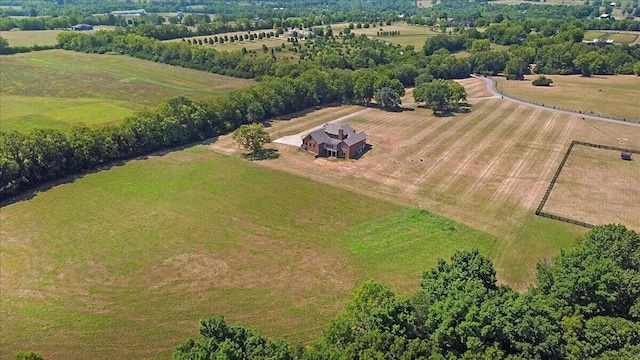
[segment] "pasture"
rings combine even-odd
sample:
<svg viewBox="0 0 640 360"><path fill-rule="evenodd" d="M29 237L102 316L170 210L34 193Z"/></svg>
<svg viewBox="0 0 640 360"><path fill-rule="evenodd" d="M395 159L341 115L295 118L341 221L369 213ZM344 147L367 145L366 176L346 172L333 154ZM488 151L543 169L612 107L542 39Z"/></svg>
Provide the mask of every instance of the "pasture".
<svg viewBox="0 0 640 360"><path fill-rule="evenodd" d="M425 39L440 33L432 30L427 26L412 25L404 23L395 23L391 25L386 25L382 27L378 26L374 26L367 29L363 28L359 29L355 28L351 31L357 35L363 34L372 38L404 46L410 45L414 46L416 50L421 50L424 46ZM377 35L379 31L400 31L400 36L379 36ZM342 30L348 26L348 24L331 25L334 30Z"/></svg>
<svg viewBox="0 0 640 360"><path fill-rule="evenodd" d="M370 277L388 283L396 292L409 293L416 289L421 272L435 265L438 258L447 258L457 249L478 248L486 256L497 257L495 237L430 213L362 195L305 179L196 146L188 149L130 162L58 185L31 198L3 207L0 213L0 305L2 344L1 359L11 359L15 350L38 350L46 359L170 358L173 346L197 332L200 318L223 313L231 323L238 321L271 337L283 337L293 342L305 342L317 337L341 309L351 289Z"/></svg>
<svg viewBox="0 0 640 360"><path fill-rule="evenodd" d="M57 43L57 36L62 30L51 30L29 31L13 31L0 31L0 36L6 39L10 46L25 46L30 47L36 45L47 46L56 45Z"/></svg>
<svg viewBox="0 0 640 360"><path fill-rule="evenodd" d="M640 177L640 164L637 160L633 161L623 161L620 157L620 151L601 149L576 144L573 148L543 209L544 212L596 225L611 223L621 223L634 230L640 231L640 185L638 181ZM627 146L634 146L631 142Z"/></svg>
<svg viewBox="0 0 640 360"><path fill-rule="evenodd" d="M60 129L67 129L75 124L110 124L119 122L139 108L155 106L168 96L182 95L197 100L213 98L234 89L255 84L250 80L245 80L136 59L127 56L87 54L61 50L51 50L3 56L0 71L0 104L2 108L0 119L3 129L13 129L25 131L37 126L54 127Z"/></svg>
<svg viewBox="0 0 640 360"><path fill-rule="evenodd" d="M404 103L413 110L396 113L369 108L352 107L323 109L293 119L272 121L269 130L273 138L298 133L302 123L307 129L350 114L355 114L344 121L359 131L365 131L372 149L357 161L317 159L298 148L273 143L281 154L280 158L260 164L366 195L428 209L498 237L497 250L492 258L496 265L500 281L521 289L527 288L534 276L536 262L568 245L585 229L534 216L534 212L570 142L574 139L616 145L616 137L640 138L640 127L605 122L589 124L578 117L523 105L497 98L488 98L473 78L462 82L467 88L476 88L470 96L471 112L448 117L434 117L430 110L416 107L405 98ZM216 151L237 152L229 139L222 138L210 146Z"/></svg>
<svg viewBox="0 0 640 360"><path fill-rule="evenodd" d="M554 81L551 87L535 87L530 83L538 75L527 75L523 81L508 81L503 77L494 77L500 91L507 95L544 105L601 115L640 121L640 114L637 101L640 97L640 77L632 75L601 76L583 77L579 75L548 75Z"/></svg>

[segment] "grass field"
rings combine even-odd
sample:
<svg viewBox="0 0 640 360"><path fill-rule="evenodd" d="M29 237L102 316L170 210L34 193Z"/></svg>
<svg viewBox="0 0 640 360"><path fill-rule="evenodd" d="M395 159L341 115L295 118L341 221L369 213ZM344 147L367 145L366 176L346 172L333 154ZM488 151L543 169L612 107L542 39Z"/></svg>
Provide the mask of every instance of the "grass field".
<svg viewBox="0 0 640 360"><path fill-rule="evenodd" d="M0 35L8 41L10 46L23 46L46 45L53 45L57 44L57 36L62 30L42 30L40 31L0 31Z"/></svg>
<svg viewBox="0 0 640 360"><path fill-rule="evenodd" d="M217 43L214 45L203 44L202 46L211 46L215 49L221 51L237 51L245 48L248 50L261 50L263 45L265 45L269 48L277 47L287 42L287 35L285 34L277 38L274 37L270 38L264 38L260 40L256 39L252 41L248 40L233 42L226 42L222 44ZM206 38L212 38L215 36L235 36L233 35L243 36L248 33L245 31L241 31L237 32L233 32L217 34L216 35L200 36L185 38L185 42L187 39L196 40L204 40ZM253 33L268 32L272 30L257 30ZM182 41L181 38L167 41Z"/></svg>
<svg viewBox="0 0 640 360"><path fill-rule="evenodd" d="M166 97L180 95L199 100L211 98L226 93L230 90L250 85L254 82L141 60L125 56L88 54L59 50L51 50L2 57L2 65L0 69L0 121L3 129L27 130L39 125L66 129L77 123L96 124L117 123L137 109L155 106Z"/></svg>
<svg viewBox="0 0 640 360"><path fill-rule="evenodd" d="M199 146L130 163L83 177L38 194L34 198L3 207L0 216L0 307L2 342L1 359L10 359L16 350L38 350L46 359L170 358L172 347L188 336L196 336L200 318L223 313L232 323L238 321L267 335L283 337L294 342L305 342L319 335L330 319L340 311L350 291L359 283L371 277L386 282L402 294L416 290L421 272L436 264L437 258L448 258L455 249L479 248L483 254L493 256L497 240L492 236L429 213L349 192L247 162L236 156L221 155Z"/></svg>
<svg viewBox="0 0 640 360"><path fill-rule="evenodd" d="M544 212L597 225L612 223L621 223L634 230L640 231L640 187L638 181L640 177L640 163L636 161L621 161L619 151L594 148L576 144L572 150L548 199L543 209Z"/></svg>
<svg viewBox="0 0 640 360"><path fill-rule="evenodd" d="M402 46L413 45L416 50L420 50L424 47L424 43L427 37L434 36L440 33L431 30L429 26L419 26L402 23L395 23L391 25L382 27L378 26L371 27L367 29L363 28L359 29L353 29L352 32L356 34L364 34L372 38L385 41L390 43L402 45ZM383 31L400 31L400 36L376 36L380 29ZM348 24L337 24L332 26L334 29L341 30L347 27Z"/></svg>
<svg viewBox="0 0 640 360"><path fill-rule="evenodd" d="M367 195L424 207L492 234L500 239L494 257L500 280L523 290L533 280L536 261L567 245L583 229L534 216L534 212L570 142L575 139L613 145L617 145L616 137L640 138L640 128L622 124L602 123L589 124L578 117L522 105L502 99L486 99L486 93L473 83L478 80L469 79L463 82L467 88L473 88L472 112L451 117L434 117L429 110L409 105L414 110L397 113L354 107L343 107L320 110L292 120L272 122L270 129L273 138L292 134L356 112L356 116L345 121L358 130L366 132L372 149L357 161L332 161L317 159L297 148L275 144L281 155L279 159L261 164ZM236 152L230 139L223 138L210 146L219 151Z"/></svg>
<svg viewBox="0 0 640 360"><path fill-rule="evenodd" d="M605 40L612 39L615 43L622 44L629 44L640 43L640 33L636 32L626 31L628 32L612 31L586 31L584 36L584 40L591 41L596 39Z"/></svg>
<svg viewBox="0 0 640 360"><path fill-rule="evenodd" d="M508 81L502 77L494 77L500 90L507 95L529 100L539 104L609 116L628 119L640 120L640 113L637 100L640 96L640 77L631 75L601 76L583 77L579 75L564 76L560 75L553 75L549 76L554 82L551 87L535 87L530 83L538 75L530 75L523 81Z"/></svg>

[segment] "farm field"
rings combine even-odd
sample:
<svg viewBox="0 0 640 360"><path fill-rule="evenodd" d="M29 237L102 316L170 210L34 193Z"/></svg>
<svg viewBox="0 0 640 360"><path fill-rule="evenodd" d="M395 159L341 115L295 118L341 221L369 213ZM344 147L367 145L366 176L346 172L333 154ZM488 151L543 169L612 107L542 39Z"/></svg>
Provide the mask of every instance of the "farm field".
<svg viewBox="0 0 640 360"><path fill-rule="evenodd" d="M341 309L350 291L362 281L372 278L385 282L402 294L416 290L421 272L435 265L438 258L447 258L457 249L478 248L486 256L495 257L497 241L493 236L443 218L398 204L353 193L215 152L201 145L184 150L134 161L82 177L37 194L32 198L5 206L0 210L0 331L2 335L1 359L11 359L16 350L36 350L48 359L170 358L173 347L189 336L197 335L199 319L223 313L231 323L238 322L271 337L283 337L294 343L315 339ZM557 252L557 243L548 245Z"/></svg>
<svg viewBox="0 0 640 360"><path fill-rule="evenodd" d="M494 77L497 83L498 89L505 94L517 98L523 99L547 106L554 106L559 108L582 111L588 113L640 121L640 114L637 100L640 96L640 77L631 75L601 76L583 77L579 75L553 75L549 76L554 82L551 87L535 87L530 83L538 75L529 75L522 81L508 81L503 77Z"/></svg>
<svg viewBox="0 0 640 360"><path fill-rule="evenodd" d="M431 30L429 26L420 26L403 23L395 23L391 25L386 25L382 27L378 26L374 26L367 29L363 28L359 29L355 28L351 31L356 34L364 34L372 38L404 46L413 45L416 50L420 50L424 47L424 43L427 37L438 35L440 33ZM400 36L377 36L377 34L380 29L383 31L400 31ZM348 24L336 24L331 27L335 30L340 30L347 28Z"/></svg>
<svg viewBox="0 0 640 360"><path fill-rule="evenodd" d="M500 281L521 289L526 288L533 279L536 261L556 252L586 230L578 227L534 216L534 212L546 189L569 143L574 139L616 145L616 137L640 138L640 127L611 123L587 123L578 117L518 104L506 99L469 100L473 106L471 112L450 117L434 117L428 109L416 108L412 111L392 113L370 108L353 108L354 117L344 120L358 131L365 131L372 149L357 161L315 159L312 155L294 147L278 144L271 145L281 153L280 158L261 164L363 194L428 209L492 234L499 239L494 258ZM345 116L341 109L330 108L307 114L297 119L272 122L269 130L274 137L295 134L303 123L308 128L324 124L332 119ZM223 137L210 146L216 151L237 152L230 139ZM485 95L477 89L474 97L481 98ZM471 87L475 80L467 79L464 84ZM295 131L288 130L295 125Z"/></svg>
<svg viewBox="0 0 640 360"><path fill-rule="evenodd" d="M614 41L616 43L625 43L627 44L640 43L640 33L636 32L628 31L586 31L584 36L584 40L592 41L596 39L605 40L609 39Z"/></svg>
<svg viewBox="0 0 640 360"><path fill-rule="evenodd" d="M6 39L10 46L23 46L46 45L57 45L57 36L62 30L41 30L39 31L0 31L0 36Z"/></svg>
<svg viewBox="0 0 640 360"><path fill-rule="evenodd" d="M640 188L637 183L640 178L640 165L637 161L621 161L619 151L594 148L576 144L573 148L543 209L544 212L596 225L611 223L623 223L629 228L640 232Z"/></svg>
<svg viewBox="0 0 640 360"><path fill-rule="evenodd" d="M0 71L0 120L4 129L28 130L36 126L44 126L66 129L78 123L95 124L118 123L139 108L155 106L168 96L182 95L198 100L213 98L234 89L255 84L250 80L244 80L141 60L125 56L88 54L61 50L50 50L37 52L3 56Z"/></svg>
<svg viewBox="0 0 640 360"><path fill-rule="evenodd" d="M250 40L246 40L234 42L226 42L222 44L218 43L212 46L215 50L224 51L238 51L245 47L248 50L261 50L263 45L265 45L269 48L278 47L287 42L287 35L286 33L277 38L276 37ZM185 38L185 42L187 39L194 40L202 40L212 38L215 36L233 36L237 35L239 36L247 34L247 31L240 31L238 32L231 32L218 34L214 35L200 36ZM256 34L262 32L269 32L273 30L256 30L252 32ZM182 41L182 39L173 39L171 40L166 40L169 42ZM201 46L211 46L212 45L204 44Z"/></svg>

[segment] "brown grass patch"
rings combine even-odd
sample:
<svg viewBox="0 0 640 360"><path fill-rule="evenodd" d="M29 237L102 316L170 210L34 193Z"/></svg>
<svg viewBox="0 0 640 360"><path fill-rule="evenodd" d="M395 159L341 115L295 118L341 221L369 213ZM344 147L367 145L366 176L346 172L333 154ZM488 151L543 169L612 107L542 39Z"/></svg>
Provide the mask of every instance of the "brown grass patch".
<svg viewBox="0 0 640 360"><path fill-rule="evenodd" d="M548 213L598 225L610 223L621 223L634 230L640 231L640 185L638 181L640 177L640 164L637 160L637 153L635 161L624 161L620 159L620 151L601 149L580 145L576 145L572 150L548 199L543 210Z"/></svg>
<svg viewBox="0 0 640 360"><path fill-rule="evenodd" d="M494 77L497 83L498 88L507 95L539 104L588 113L640 121L640 116L637 99L640 99L640 77L632 75L601 76L583 77L579 75L548 75L554 82L551 87L535 87L530 83L538 75L529 75L522 81L508 81L502 77Z"/></svg>

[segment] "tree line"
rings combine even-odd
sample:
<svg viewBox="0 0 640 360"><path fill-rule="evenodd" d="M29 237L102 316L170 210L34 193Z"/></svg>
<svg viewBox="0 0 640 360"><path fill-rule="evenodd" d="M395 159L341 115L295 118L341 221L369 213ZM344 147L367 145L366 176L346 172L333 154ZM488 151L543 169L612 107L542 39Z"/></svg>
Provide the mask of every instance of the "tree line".
<svg viewBox="0 0 640 360"><path fill-rule="evenodd" d="M578 247L562 252L551 260L543 260L538 264L535 285L522 294L507 286L498 285L493 264L476 250L455 253L448 262L440 260L437 266L423 273L418 291L410 295L397 295L387 286L372 280L362 283L351 295L342 313L333 319L323 334L308 347L290 346L283 341L266 339L257 332L238 325L229 326L221 315L200 321L200 338L186 340L174 348L174 359L181 360L200 358L309 360L324 359L604 359L632 359L640 357L640 234L619 225L607 225L594 228L581 239Z"/></svg>
<svg viewBox="0 0 640 360"><path fill-rule="evenodd" d="M343 69L323 70L313 68L303 72L295 78L289 76L277 77L265 76L258 85L238 90L210 101L198 102L182 97L172 97L165 100L157 108L139 111L119 125L113 125L97 127L77 126L65 132L50 128L37 128L25 133L14 131L0 131L0 200L4 199L47 182L78 174L104 164L202 140L231 132L243 124L259 123L267 119L319 105L338 102L366 104L382 89L392 89L400 94L404 94L404 89L400 81L385 73L378 73L371 69L347 70Z"/></svg>

